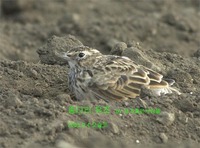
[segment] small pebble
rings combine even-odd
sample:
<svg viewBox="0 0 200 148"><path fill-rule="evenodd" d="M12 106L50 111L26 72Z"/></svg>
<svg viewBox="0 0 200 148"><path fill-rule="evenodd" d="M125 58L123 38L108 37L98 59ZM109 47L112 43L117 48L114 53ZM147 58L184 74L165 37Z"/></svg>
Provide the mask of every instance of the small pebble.
<svg viewBox="0 0 200 148"><path fill-rule="evenodd" d="M129 103L128 102L124 102L123 106L124 105L126 107L130 106L129 105Z"/></svg>
<svg viewBox="0 0 200 148"><path fill-rule="evenodd" d="M60 148L81 148L73 145L72 145L65 141L61 140L57 143L57 147Z"/></svg>
<svg viewBox="0 0 200 148"><path fill-rule="evenodd" d="M118 55L121 56L123 51L127 48L127 47L126 43L122 42L119 42L115 44L110 53L110 54L114 55Z"/></svg>
<svg viewBox="0 0 200 148"><path fill-rule="evenodd" d="M136 140L136 143L139 144L141 142L138 140Z"/></svg>
<svg viewBox="0 0 200 148"><path fill-rule="evenodd" d="M42 89L38 88L34 88L32 91L33 96L36 97L42 97L43 96L43 92Z"/></svg>
<svg viewBox="0 0 200 148"><path fill-rule="evenodd" d="M38 99L34 97L35 98L32 98L33 103L38 104L39 102L39 100Z"/></svg>
<svg viewBox="0 0 200 148"><path fill-rule="evenodd" d="M60 101L61 102L73 103L73 101L71 99L70 95L66 94L61 94L57 95L56 99Z"/></svg>
<svg viewBox="0 0 200 148"><path fill-rule="evenodd" d="M44 99L44 103L49 104L51 102L47 99Z"/></svg>
<svg viewBox="0 0 200 148"><path fill-rule="evenodd" d="M38 77L38 74L36 70L32 69L30 69L29 74L29 75L35 79Z"/></svg>
<svg viewBox="0 0 200 148"><path fill-rule="evenodd" d="M160 136L160 138L163 143L167 143L168 139L168 138L165 133L160 133L159 138Z"/></svg>
<svg viewBox="0 0 200 148"><path fill-rule="evenodd" d="M111 130L114 134L118 134L119 133L119 129L117 125L113 123L112 122L110 128L111 126Z"/></svg>
<svg viewBox="0 0 200 148"><path fill-rule="evenodd" d="M8 98L6 100L6 105L8 106L19 107L23 105L23 103L18 97L18 96L12 93L10 94L9 94Z"/></svg>
<svg viewBox="0 0 200 148"><path fill-rule="evenodd" d="M156 120L160 123L162 123L164 125L168 126L172 124L173 124L174 120L175 120L175 116L174 113L169 113L165 111L163 112L161 112L159 116L158 116Z"/></svg>

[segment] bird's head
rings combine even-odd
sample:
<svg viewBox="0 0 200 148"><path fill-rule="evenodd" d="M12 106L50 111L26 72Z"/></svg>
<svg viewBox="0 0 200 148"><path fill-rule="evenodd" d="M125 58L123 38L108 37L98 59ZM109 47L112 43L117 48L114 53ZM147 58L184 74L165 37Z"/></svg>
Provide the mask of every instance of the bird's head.
<svg viewBox="0 0 200 148"><path fill-rule="evenodd" d="M72 68L76 66L81 67L89 67L95 62L96 58L97 57L101 55L102 55L98 50L90 48L86 46L82 46L74 48L73 48L67 52L65 52L59 53L59 57L61 57L67 60L69 64L70 68Z"/></svg>

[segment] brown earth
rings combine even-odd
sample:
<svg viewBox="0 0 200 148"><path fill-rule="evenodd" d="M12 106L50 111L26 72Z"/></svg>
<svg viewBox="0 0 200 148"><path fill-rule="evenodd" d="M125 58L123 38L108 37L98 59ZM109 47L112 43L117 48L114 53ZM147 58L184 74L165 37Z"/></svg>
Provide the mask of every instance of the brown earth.
<svg viewBox="0 0 200 148"><path fill-rule="evenodd" d="M200 39L200 26L199 22L200 12L200 0L131 0L127 1L119 0L17 0L0 0L1 15L0 20L0 117L0 148L44 148L87 148L112 147L116 148L151 147L174 147L181 148L192 147L196 148L200 146ZM182 95L173 94L157 97L145 89L140 98L119 102L110 102L98 101L94 103L85 101L81 102L71 99L67 84L67 63L56 57L54 51L66 51L71 48L82 44L95 48L106 54L114 54L126 56L141 64L160 72L164 77L176 80L175 86L181 91ZM112 111L108 114L68 114L68 105L85 106L109 106ZM161 114L127 114L123 113L119 115L114 112L115 109L124 109L126 108L157 108L161 109ZM107 121L108 126L100 129L91 127L85 128L69 128L68 124L74 121L89 123Z"/></svg>

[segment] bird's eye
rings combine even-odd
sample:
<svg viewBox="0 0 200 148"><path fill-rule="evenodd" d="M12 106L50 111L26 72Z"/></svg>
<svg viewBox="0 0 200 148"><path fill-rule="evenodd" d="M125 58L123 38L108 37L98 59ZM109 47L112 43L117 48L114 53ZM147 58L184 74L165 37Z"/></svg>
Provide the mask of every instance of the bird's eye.
<svg viewBox="0 0 200 148"><path fill-rule="evenodd" d="M79 53L78 57L79 56L81 58L85 56L85 54L83 53Z"/></svg>

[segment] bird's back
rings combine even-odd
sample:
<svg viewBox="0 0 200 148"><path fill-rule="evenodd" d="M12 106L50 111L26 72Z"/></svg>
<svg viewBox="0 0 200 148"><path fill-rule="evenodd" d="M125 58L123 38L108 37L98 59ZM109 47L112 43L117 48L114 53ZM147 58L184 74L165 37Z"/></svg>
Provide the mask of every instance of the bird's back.
<svg viewBox="0 0 200 148"><path fill-rule="evenodd" d="M162 93L166 94L168 93L172 93L172 91L176 91L175 89L171 88L168 82L164 80L162 75L146 67L137 64L128 58L126 57L117 56L109 55L105 55L101 57L98 57L96 62L94 63L92 71L93 77L92 76L91 81L88 86L88 87L95 98L99 98L107 100L118 100L130 98L134 98L140 95L141 88L144 86L149 89L153 90L157 95L161 95Z"/></svg>

